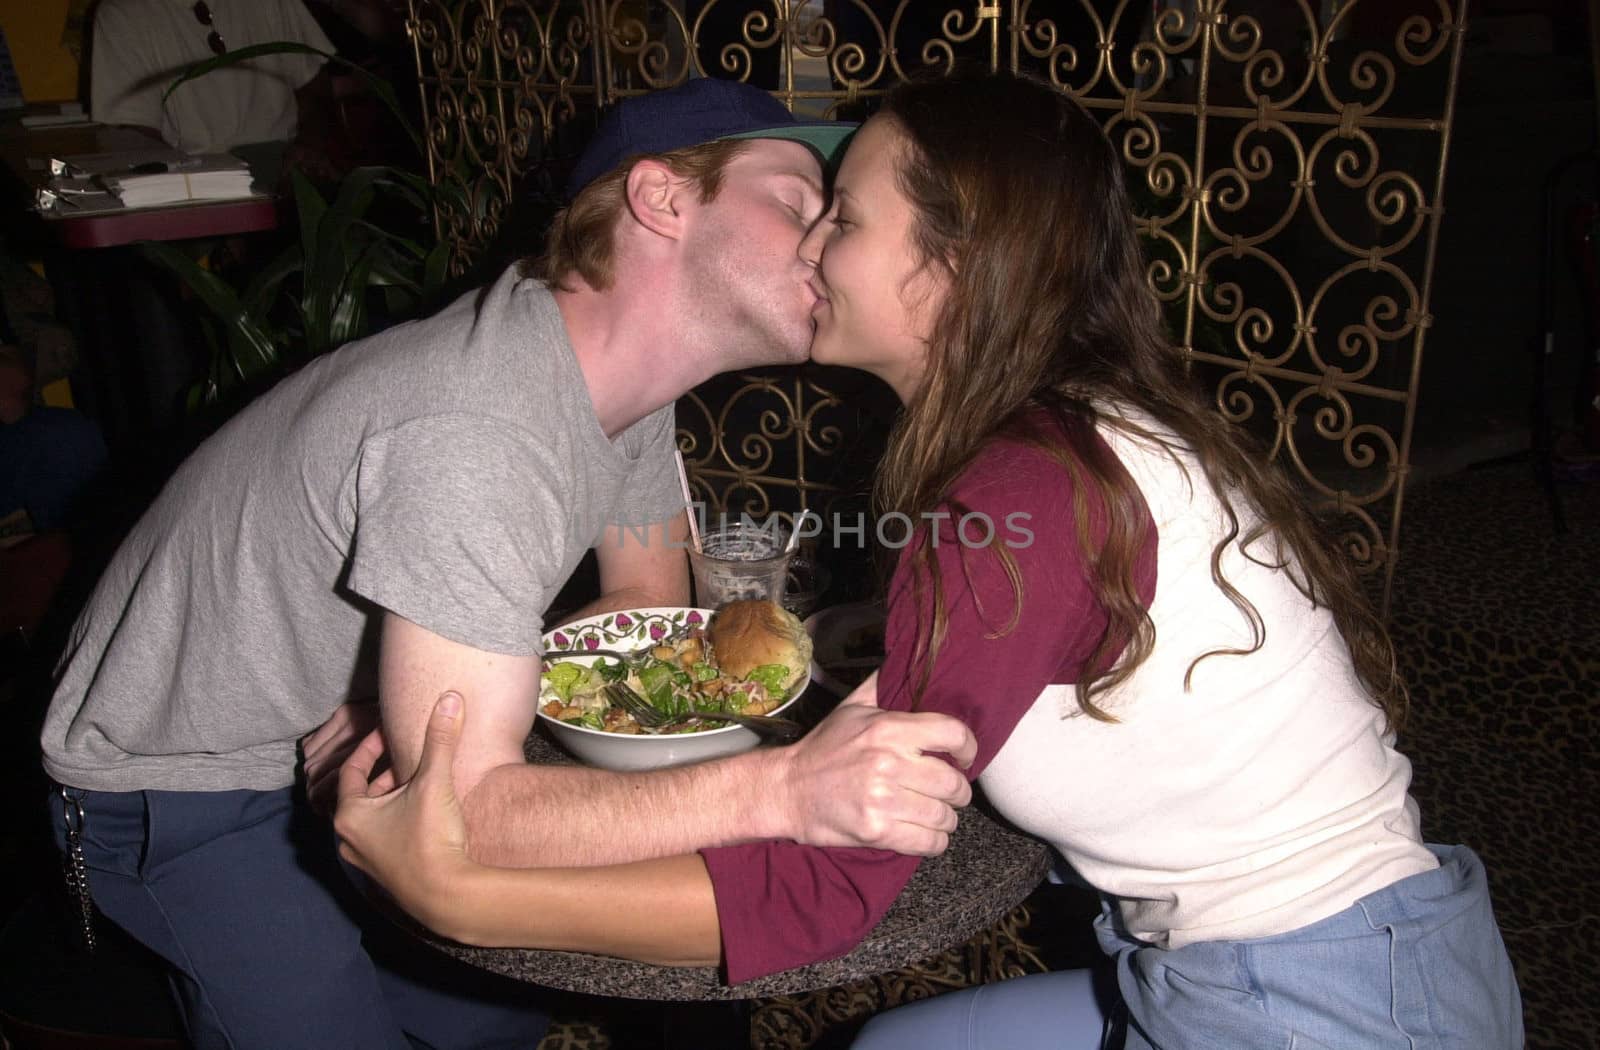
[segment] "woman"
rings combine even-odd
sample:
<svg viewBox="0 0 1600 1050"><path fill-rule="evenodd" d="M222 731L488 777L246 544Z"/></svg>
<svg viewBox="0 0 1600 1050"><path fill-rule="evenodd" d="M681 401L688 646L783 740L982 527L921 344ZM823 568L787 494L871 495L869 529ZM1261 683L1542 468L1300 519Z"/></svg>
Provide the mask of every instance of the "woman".
<svg viewBox="0 0 1600 1050"><path fill-rule="evenodd" d="M889 589L887 656L877 685L881 705L944 710L966 719L981 745L971 771L1007 818L1051 843L1107 899L1097 936L1116 965L1130 1047L1520 1046L1520 1005L1479 862L1469 849L1424 846L1407 763L1391 746L1404 699L1390 645L1341 556L1326 544L1291 487L1196 395L1147 288L1117 156L1093 119L1063 94L1012 75L964 75L898 87L850 145L830 209L800 248L816 269L815 359L874 372L906 403L877 478L877 506L927 523L901 555ZM660 962L725 962L731 982L840 953L871 928L915 866L914 859L771 842L588 872L491 871L467 860L446 777L451 721L439 713L437 759L401 792L365 783L379 748L368 743L345 771L339 826L348 856L439 931L472 942L587 949ZM888 1013L867 1028L862 1045L959 1045L974 1026L995 1046L1099 1046L1102 1020L1082 975L1048 974ZM636 912L565 907L579 882L584 897L641 901Z"/></svg>

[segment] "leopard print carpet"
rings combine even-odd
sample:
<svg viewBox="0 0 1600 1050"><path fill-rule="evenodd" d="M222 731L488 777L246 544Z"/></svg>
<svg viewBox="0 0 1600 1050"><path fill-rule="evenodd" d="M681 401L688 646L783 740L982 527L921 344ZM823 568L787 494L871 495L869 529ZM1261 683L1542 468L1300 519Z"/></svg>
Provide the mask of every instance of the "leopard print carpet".
<svg viewBox="0 0 1600 1050"><path fill-rule="evenodd" d="M1498 917L1522 988L1529 1050L1592 1050L1600 1045L1600 996L1594 959L1600 927L1600 896L1594 878L1597 718L1600 695L1600 481L1561 488L1569 531L1556 535L1545 497L1525 464L1477 469L1414 484L1406 500L1391 614L1392 633L1411 688L1411 709L1400 743L1415 765L1415 790L1429 840L1472 845L1487 865ZM1030 898L1044 958L1053 965L1077 965L1092 947L1079 935L1093 910L1082 894ZM668 1035L657 1041L592 1014L555 1025L539 1050L632 1050L653 1045L690 1045ZM844 1045L835 1035L794 1046Z"/></svg>
<svg viewBox="0 0 1600 1050"><path fill-rule="evenodd" d="M1467 843L1481 855L1488 871L1496 912L1522 988L1529 1049L1572 1050L1600 1046L1600 999L1594 954L1600 929L1600 896L1595 883L1597 703L1600 699L1600 481L1560 487L1569 531L1557 535L1544 496L1526 465L1478 469L1420 485L1407 501L1391 616L1392 632L1412 690L1410 716L1400 744L1415 764L1414 793L1422 808L1424 834L1433 841Z"/></svg>

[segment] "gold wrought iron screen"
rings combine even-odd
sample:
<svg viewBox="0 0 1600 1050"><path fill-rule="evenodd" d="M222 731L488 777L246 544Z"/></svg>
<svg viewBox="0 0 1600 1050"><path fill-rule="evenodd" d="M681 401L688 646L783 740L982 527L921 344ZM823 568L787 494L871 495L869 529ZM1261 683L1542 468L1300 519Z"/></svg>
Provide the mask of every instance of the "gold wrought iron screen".
<svg viewBox="0 0 1600 1050"><path fill-rule="evenodd" d="M1337 524L1350 555L1389 597L1420 370L1430 320L1430 293L1467 0L529 0L411 0L410 30L416 49L432 179L461 179L467 193L436 217L460 273L505 233L514 200L544 197L603 109L623 97L703 75L749 80L805 115L859 118L896 82L915 72L966 61L1033 73L1068 91L1099 117L1125 161L1147 250L1149 283L1168 310L1169 325L1226 417L1249 429L1306 484ZM760 513L824 507L860 479L833 461L862 447L878 421L836 390L839 377L792 370L729 378L692 393L680 406L681 439L701 493L715 506Z"/></svg>

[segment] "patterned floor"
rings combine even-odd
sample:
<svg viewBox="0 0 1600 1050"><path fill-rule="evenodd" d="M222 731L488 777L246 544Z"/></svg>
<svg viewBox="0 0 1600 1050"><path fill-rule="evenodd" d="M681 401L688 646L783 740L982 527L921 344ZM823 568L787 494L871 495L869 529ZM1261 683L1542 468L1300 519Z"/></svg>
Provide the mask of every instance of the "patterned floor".
<svg viewBox="0 0 1600 1050"><path fill-rule="evenodd" d="M1569 530L1558 536L1542 494L1524 465L1467 471L1419 486L1408 499L1392 614L1393 633L1412 685L1411 717L1400 744L1414 762L1425 835L1436 841L1469 843L1481 854L1488 870L1496 909L1523 990L1529 1048L1576 1050L1600 1046L1600 987L1594 953L1600 941L1600 892L1594 875L1600 826L1595 807L1600 736L1600 480L1561 488Z"/></svg>

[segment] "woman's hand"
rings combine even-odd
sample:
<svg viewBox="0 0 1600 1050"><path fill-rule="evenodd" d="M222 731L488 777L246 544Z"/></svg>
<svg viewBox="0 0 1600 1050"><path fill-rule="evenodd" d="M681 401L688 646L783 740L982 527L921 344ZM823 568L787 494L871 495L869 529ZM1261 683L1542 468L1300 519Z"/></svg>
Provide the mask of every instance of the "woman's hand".
<svg viewBox="0 0 1600 1050"><path fill-rule="evenodd" d="M481 868L467 856L467 825L452 783L452 764L464 717L460 695L450 691L439 697L428 723L418 772L406 785L395 788L393 773L387 771L374 780L372 772L385 750L380 732L371 732L349 757L339 772L337 808L334 821L343 858L378 881L404 909L437 933L463 941L471 937L469 913L462 903L471 897L463 888Z"/></svg>

